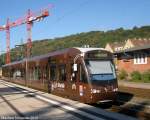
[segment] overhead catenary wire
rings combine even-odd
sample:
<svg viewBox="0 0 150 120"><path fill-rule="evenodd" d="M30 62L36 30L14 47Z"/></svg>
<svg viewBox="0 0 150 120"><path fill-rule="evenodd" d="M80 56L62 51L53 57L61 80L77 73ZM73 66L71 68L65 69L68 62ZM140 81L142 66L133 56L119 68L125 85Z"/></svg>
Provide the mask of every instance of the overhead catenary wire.
<svg viewBox="0 0 150 120"><path fill-rule="evenodd" d="M72 9L69 11L65 13L61 16L56 19L52 24L53 25L59 22L65 18L69 16L75 14L73 13L79 12L80 9L82 9L82 7L90 3L91 1L92 0L87 0L85 1L80 3L77 7Z"/></svg>

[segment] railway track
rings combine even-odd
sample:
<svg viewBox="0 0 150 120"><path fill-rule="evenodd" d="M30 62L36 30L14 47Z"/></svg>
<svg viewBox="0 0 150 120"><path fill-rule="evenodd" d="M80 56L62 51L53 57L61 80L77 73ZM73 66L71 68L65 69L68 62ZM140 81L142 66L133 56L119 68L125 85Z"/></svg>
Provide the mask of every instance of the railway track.
<svg viewBox="0 0 150 120"><path fill-rule="evenodd" d="M132 97L132 99L129 93L127 93L119 92L118 97L116 102L112 103L104 103L94 104L95 107L101 108L106 110L115 112L127 115L143 120L150 120L150 101L147 99L143 99L141 102L141 99L136 97Z"/></svg>

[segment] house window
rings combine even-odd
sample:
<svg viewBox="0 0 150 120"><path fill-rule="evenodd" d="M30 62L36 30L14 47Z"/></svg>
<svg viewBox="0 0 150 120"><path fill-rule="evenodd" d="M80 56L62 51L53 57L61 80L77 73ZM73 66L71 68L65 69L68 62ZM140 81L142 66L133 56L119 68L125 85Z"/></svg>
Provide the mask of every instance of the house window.
<svg viewBox="0 0 150 120"><path fill-rule="evenodd" d="M139 52L139 54L135 54L134 57L134 64L147 64L147 55L143 53L140 54Z"/></svg>

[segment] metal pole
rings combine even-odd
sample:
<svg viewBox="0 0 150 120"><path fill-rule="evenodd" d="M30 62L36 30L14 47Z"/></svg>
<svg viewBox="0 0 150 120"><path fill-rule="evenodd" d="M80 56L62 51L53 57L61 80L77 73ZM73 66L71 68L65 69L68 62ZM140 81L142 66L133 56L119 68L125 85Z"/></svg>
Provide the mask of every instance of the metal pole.
<svg viewBox="0 0 150 120"><path fill-rule="evenodd" d="M31 34L31 30L33 22L31 20L30 22L31 12L29 8L27 15L27 56L30 57L31 53L32 43L32 39L31 36L32 38Z"/></svg>
<svg viewBox="0 0 150 120"><path fill-rule="evenodd" d="M28 86L27 82L28 78L28 61L26 60L28 60L27 56L25 61L26 67L26 75L25 82L25 86Z"/></svg>
<svg viewBox="0 0 150 120"><path fill-rule="evenodd" d="M31 32L32 22L30 21L31 13L30 8L27 13L27 19L26 17L27 25L27 41L26 54L26 61L25 59L26 63L26 78L25 82L26 86L28 86L27 82L28 83L27 81L29 77L28 74L28 58L30 57L31 53L32 44L31 41L32 41L31 38Z"/></svg>
<svg viewBox="0 0 150 120"><path fill-rule="evenodd" d="M10 31L9 22L9 18L7 19L6 30L6 53L7 51L6 56L6 64L10 63Z"/></svg>

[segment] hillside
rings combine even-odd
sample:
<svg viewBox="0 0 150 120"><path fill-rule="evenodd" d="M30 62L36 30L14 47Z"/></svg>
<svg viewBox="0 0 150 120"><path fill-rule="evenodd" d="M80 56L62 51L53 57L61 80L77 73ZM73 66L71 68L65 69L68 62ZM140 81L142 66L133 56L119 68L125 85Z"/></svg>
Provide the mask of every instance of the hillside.
<svg viewBox="0 0 150 120"><path fill-rule="evenodd" d="M128 39L129 38L150 38L150 26L144 26L139 28L137 27L133 27L135 28L126 30L122 28L121 28L114 30L110 30L105 32L103 31L93 31L80 33L64 37L52 39L38 40L33 42L32 45L32 56L35 56L47 53L51 51L71 47L80 47L84 45L90 45L90 47L104 47L106 43L108 43L120 41L120 42ZM18 47L11 50L11 61L13 61L21 59L26 55L24 55L25 51L25 47L21 48L22 47ZM4 55L1 55L0 58L0 65L3 64L4 64Z"/></svg>

